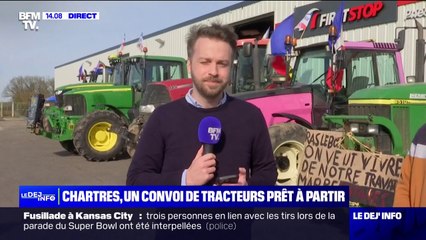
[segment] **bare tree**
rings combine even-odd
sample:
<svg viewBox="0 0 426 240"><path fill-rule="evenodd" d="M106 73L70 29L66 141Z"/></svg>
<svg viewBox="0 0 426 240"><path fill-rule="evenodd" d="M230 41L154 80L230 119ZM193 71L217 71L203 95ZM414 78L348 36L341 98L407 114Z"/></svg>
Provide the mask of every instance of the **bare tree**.
<svg viewBox="0 0 426 240"><path fill-rule="evenodd" d="M20 76L12 78L8 85L4 88L2 95L4 97L10 97L13 102L29 102L32 96L36 94L43 94L46 98L54 94L54 78L48 78L37 76Z"/></svg>

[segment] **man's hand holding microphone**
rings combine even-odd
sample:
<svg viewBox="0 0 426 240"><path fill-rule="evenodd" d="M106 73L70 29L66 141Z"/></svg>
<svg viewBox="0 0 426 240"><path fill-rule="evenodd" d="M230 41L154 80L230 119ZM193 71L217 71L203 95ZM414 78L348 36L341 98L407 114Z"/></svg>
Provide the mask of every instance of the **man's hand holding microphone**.
<svg viewBox="0 0 426 240"><path fill-rule="evenodd" d="M199 140L202 145L199 149L189 168L187 169L186 178L186 185L204 185L215 177L216 167L216 156L213 152L214 145L218 143L220 139L221 129L221 124L220 120L214 117L204 117L199 124L198 133ZM246 168L239 168L239 175L217 177L215 185L247 185L246 176Z"/></svg>

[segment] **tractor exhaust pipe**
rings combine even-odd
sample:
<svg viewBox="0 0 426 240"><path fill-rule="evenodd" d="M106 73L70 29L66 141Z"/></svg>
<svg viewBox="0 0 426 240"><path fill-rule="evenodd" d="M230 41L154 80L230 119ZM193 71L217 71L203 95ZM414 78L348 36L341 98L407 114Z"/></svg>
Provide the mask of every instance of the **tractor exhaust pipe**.
<svg viewBox="0 0 426 240"><path fill-rule="evenodd" d="M425 58L425 40L423 36L423 27L416 19L415 21L416 27L418 31L418 37L416 41L416 63L415 78L415 82L424 82Z"/></svg>

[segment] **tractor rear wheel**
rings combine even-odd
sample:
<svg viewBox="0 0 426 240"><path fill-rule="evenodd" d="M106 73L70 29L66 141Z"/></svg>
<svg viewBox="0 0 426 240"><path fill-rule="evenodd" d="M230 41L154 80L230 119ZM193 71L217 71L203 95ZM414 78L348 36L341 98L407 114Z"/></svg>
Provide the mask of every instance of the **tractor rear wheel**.
<svg viewBox="0 0 426 240"><path fill-rule="evenodd" d="M71 153L75 154L79 154L78 153L74 145L73 140L66 140L64 141L60 141L61 146L66 150Z"/></svg>
<svg viewBox="0 0 426 240"><path fill-rule="evenodd" d="M89 114L80 120L74 131L74 144L78 152L88 160L91 161L106 161L117 158L123 152L125 144L125 140L110 130L112 126L124 126L125 124L121 118L114 112L106 110L99 110Z"/></svg>
<svg viewBox="0 0 426 240"><path fill-rule="evenodd" d="M273 151L274 156L277 167L278 175L276 185L297 185L299 172L298 171L298 163L302 160L304 153L304 144L306 137L307 133L307 129L299 124L293 123L285 123L281 124L274 125L269 128L269 133L272 145Z"/></svg>

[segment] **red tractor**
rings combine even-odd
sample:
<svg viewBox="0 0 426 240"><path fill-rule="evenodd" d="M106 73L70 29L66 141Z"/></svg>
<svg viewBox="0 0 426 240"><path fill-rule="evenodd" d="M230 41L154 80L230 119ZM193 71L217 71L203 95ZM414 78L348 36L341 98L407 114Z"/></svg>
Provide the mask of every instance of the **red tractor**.
<svg viewBox="0 0 426 240"><path fill-rule="evenodd" d="M192 86L192 80L188 78L183 79L175 80L169 80L161 82L157 82L148 84L141 100L140 108L134 113L136 117L132 122L127 129L122 127L119 131L121 136L127 140L127 151L130 156L133 156L135 149L137 143L143 128L143 125L148 119L155 108L161 105L184 97L189 90Z"/></svg>
<svg viewBox="0 0 426 240"><path fill-rule="evenodd" d="M133 156L135 149L137 143L144 124L157 106L184 97L192 86L192 79L181 79L179 80L168 81L153 83L149 84L143 95L139 109L135 110L134 114L135 118L127 129L123 128L111 130L120 134L127 141L127 151L130 156ZM264 77L263 69L261 62L264 60L269 39L252 39L239 39L237 42L237 57L234 62L235 65L231 84L227 91L231 94L246 92L267 88L270 84L269 78Z"/></svg>

